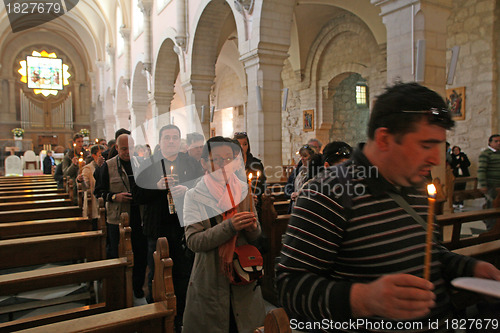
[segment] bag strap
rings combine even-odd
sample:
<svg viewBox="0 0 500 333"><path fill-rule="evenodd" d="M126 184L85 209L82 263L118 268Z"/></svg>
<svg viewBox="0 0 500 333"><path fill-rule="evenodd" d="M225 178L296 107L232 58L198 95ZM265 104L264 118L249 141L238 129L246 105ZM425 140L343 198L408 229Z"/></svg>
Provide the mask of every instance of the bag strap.
<svg viewBox="0 0 500 333"><path fill-rule="evenodd" d="M427 230L427 224L424 220L409 204L402 196L394 192L388 191L388 195L401 207L421 225L426 232ZM434 233L433 232L433 241L438 244L441 242L435 237Z"/></svg>

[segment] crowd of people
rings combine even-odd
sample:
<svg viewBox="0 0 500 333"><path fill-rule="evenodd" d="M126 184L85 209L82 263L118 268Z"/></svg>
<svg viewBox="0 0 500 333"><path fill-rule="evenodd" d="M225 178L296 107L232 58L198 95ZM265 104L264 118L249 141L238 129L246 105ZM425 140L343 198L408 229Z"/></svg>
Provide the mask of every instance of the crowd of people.
<svg viewBox="0 0 500 333"><path fill-rule="evenodd" d="M424 323L438 320L440 330L446 331L443 320L452 317L449 281L456 276L472 276L500 280L500 271L491 264L451 253L436 241L432 245L431 277L427 281L422 274L426 230L400 202L423 218L427 218L427 197L419 190L433 166L440 164L439 149L453 123L444 101L437 93L415 83L398 83L377 98L370 117L367 142L353 149L347 142L333 141L322 147L320 140L312 139L299 149L300 158L285 187L285 193L289 196L291 217L276 270L276 285L280 303L291 317L306 322L328 320L343 321L358 318L367 318L374 322L418 321ZM258 280L242 281L236 269L235 252L246 245L256 244L263 237L261 225L262 201L267 179L263 163L251 153L249 137L245 132L235 133L233 138L215 137L206 140L201 133L188 133L184 142L180 128L170 123L159 130L159 141L152 153L148 145L136 146L129 130L120 129L107 146L96 144L87 152L83 147L83 138L78 133L73 139L73 148L65 156L59 173L81 183L83 188L93 193L91 217L96 228L97 210L96 198L103 198L106 206L107 257L118 257L119 221L121 212L129 213L132 232L132 246L134 254L133 289L135 305L152 301L153 255L158 237L166 237L173 262L173 281L177 303L176 332L199 332L210 328L212 332L250 332L264 322L265 308ZM487 192L498 184L483 160L493 161L500 146L500 135L490 139L490 150L480 156L480 182ZM456 177L469 177L470 160L456 145L447 159ZM463 202L455 202L456 207L463 207ZM147 279L148 291L142 290Z"/></svg>

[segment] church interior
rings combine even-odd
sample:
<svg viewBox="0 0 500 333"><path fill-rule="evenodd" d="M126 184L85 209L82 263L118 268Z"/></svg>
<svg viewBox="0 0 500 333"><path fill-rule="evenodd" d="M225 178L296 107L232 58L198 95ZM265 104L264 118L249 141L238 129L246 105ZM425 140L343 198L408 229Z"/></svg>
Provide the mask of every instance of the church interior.
<svg viewBox="0 0 500 333"><path fill-rule="evenodd" d="M158 131L163 125L174 124L180 128L182 140L191 132L199 132L207 139L215 136L232 137L236 133L246 133L253 154L266 168L267 182L278 188L287 180L289 171L300 161L299 149L314 138L322 142L343 141L354 147L367 140L367 128L371 107L379 94L395 82L417 82L439 93L446 100L456 126L447 133L447 142L460 148L469 157L471 182L477 175L480 153L488 147L489 136L500 133L500 0L85 0L61 0L57 12L47 16L30 12L23 21L21 1L0 2L0 207L1 242L0 247L20 252L21 245L13 246L20 233L8 233L15 227L6 224L38 220L36 210L48 208L46 219L82 219L82 207L68 214L75 199L68 183L64 194L44 193L50 200L60 200L52 206L30 206L21 218L8 210L17 199L8 199L7 187L16 185L19 178L53 187L52 178L42 176L44 159L50 149L60 164L67 149L72 149L74 133L81 133L86 146L115 139L115 132L122 128L130 130L137 144L156 147L160 139ZM81 310L84 297L93 297L97 304L119 294L124 300L107 303L105 312L131 306L133 298L130 293L114 290L100 291L99 284L129 279L131 256L129 248L128 259L107 264L107 270L120 277L113 279L108 273L91 288L81 283L86 279L95 280L91 272L82 278L68 278L66 287L55 286L48 277L26 277L26 282L54 288L43 294L25 290L7 275L27 273L17 266L0 265L0 328L13 320L19 321L18 329L31 327L26 318L46 315L42 309L22 305L45 301L44 309L53 306L47 299L65 298L62 319L77 318L75 307ZM275 204L287 199L282 198L261 204L273 209L277 216L265 213L262 218L275 222L266 229L275 244L264 259L265 270L272 269L289 216ZM480 218L461 221L476 222L456 231L453 218L453 191L445 191L443 224L449 227L450 245L461 247L455 237L482 233ZM132 316L169 319L162 323L172 330L172 291L167 283L159 292L167 310L157 317L146 311ZM477 178L475 188L467 187L465 211L481 210L485 195L477 192ZM451 182L443 163L431 170L449 190ZM275 303L271 279L262 284L264 297L272 308ZM39 269L64 269L34 261L30 266ZM500 247L496 234L487 241L495 242L497 257ZM16 166L8 165L8 157L19 156ZM36 326L55 322L54 318L40 321ZM102 251L102 234L94 244ZM127 237L127 222L120 237ZM500 217L500 211L489 213L491 217ZM163 260L165 272L172 268ZM101 311L89 309L89 314L94 315ZM83 233L96 231L73 229ZM446 159L443 146L442 161Z"/></svg>

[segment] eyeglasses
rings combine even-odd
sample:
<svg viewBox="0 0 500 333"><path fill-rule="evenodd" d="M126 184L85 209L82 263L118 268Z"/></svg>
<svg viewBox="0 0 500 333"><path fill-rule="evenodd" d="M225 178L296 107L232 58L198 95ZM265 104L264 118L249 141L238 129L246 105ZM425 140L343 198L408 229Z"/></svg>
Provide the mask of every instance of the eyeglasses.
<svg viewBox="0 0 500 333"><path fill-rule="evenodd" d="M210 159L211 162L219 166L228 164L234 160L234 157L230 157L226 158L218 158Z"/></svg>
<svg viewBox="0 0 500 333"><path fill-rule="evenodd" d="M431 108L428 110L420 110L410 111L404 110L401 112L406 113L425 114L429 116L429 123L438 123L446 126L450 126L454 123L451 117L451 114L449 110L445 108Z"/></svg>

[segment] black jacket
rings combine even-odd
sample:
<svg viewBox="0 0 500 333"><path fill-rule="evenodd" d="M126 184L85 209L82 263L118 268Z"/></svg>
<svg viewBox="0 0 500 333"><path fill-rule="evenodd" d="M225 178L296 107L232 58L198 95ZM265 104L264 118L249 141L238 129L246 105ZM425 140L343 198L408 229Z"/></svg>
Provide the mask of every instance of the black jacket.
<svg viewBox="0 0 500 333"><path fill-rule="evenodd" d="M46 174L52 174L52 160L50 156L46 156L43 161L43 173Z"/></svg>
<svg viewBox="0 0 500 333"><path fill-rule="evenodd" d="M457 155L451 154L450 165L452 169L454 177L466 177L470 176L469 167L471 163L470 162L466 154L461 152ZM459 169L461 169L461 176L459 170Z"/></svg>
<svg viewBox="0 0 500 333"><path fill-rule="evenodd" d="M163 170L161 162L162 156L160 152L144 162L150 166L145 167L143 171L138 174L136 178L136 185L132 191L134 202L143 205L143 232L148 237L156 238L165 236L182 238L183 234L183 228L180 224L177 214L182 214L183 206L176 199L176 214L169 214L167 195L167 190L160 190L156 189L156 184L163 176ZM203 174L201 164L193 158L184 153L179 153L177 158L174 162L176 171L175 173L179 175L179 182L191 189ZM167 173L168 175L170 169L168 160L165 160Z"/></svg>

